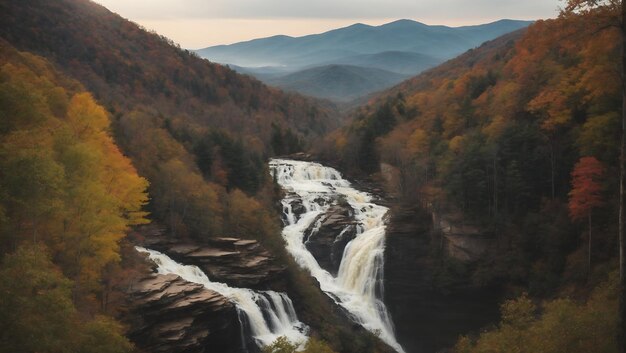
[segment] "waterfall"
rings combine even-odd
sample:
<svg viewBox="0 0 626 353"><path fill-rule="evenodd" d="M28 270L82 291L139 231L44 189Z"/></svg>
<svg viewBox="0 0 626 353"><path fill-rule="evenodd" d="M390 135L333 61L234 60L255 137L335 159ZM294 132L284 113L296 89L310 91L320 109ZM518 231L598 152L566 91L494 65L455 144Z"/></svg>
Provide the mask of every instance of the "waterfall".
<svg viewBox="0 0 626 353"><path fill-rule="evenodd" d="M285 224L282 234L288 250L300 266L306 269L318 280L323 291L351 314L354 320L370 331L378 334L380 338L399 352L404 352L395 337L392 321L382 300L384 288L384 274L385 218L388 208L372 203L370 194L355 190L335 169L323 166L317 163L278 159L272 159L270 163L270 170L274 178L287 193L282 202ZM345 246L338 273L336 277L320 267L313 255L307 249L303 241L305 230L310 227L319 215L324 213L338 197L345 198L354 211L357 223L357 236ZM299 217L293 213L292 205L295 200L301 202L305 210Z"/></svg>
<svg viewBox="0 0 626 353"><path fill-rule="evenodd" d="M255 291L244 288L234 288L222 283L210 281L206 274L196 266L179 264L166 255L154 250L136 247L137 250L148 254L150 259L158 265L158 274L175 274L187 281L197 283L226 297L235 304L240 314L244 314L246 320L239 319L243 326L244 320L248 324L253 338L260 347L273 343L277 338L284 336L292 343L300 345L306 343L308 327L298 320L291 300L286 294L272 291Z"/></svg>

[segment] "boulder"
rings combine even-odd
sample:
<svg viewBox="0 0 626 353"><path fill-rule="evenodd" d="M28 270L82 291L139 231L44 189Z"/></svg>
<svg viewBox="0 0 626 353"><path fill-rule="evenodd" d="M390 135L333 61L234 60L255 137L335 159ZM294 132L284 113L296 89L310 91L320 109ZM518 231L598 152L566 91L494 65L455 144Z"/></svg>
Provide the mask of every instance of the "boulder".
<svg viewBox="0 0 626 353"><path fill-rule="evenodd" d="M334 275L337 274L346 245L356 236L356 222L354 219L354 212L348 203L339 203L331 206L327 212L318 216L304 234L304 242L306 247L316 259L320 266Z"/></svg>
<svg viewBox="0 0 626 353"><path fill-rule="evenodd" d="M175 353L179 352L194 353L223 352L228 353L243 352L245 347L241 334L241 326L235 306L225 297L198 284L188 282L173 274L164 275L152 274L142 278L129 289L126 297L128 310L123 319L129 328L128 336L142 351L160 353Z"/></svg>

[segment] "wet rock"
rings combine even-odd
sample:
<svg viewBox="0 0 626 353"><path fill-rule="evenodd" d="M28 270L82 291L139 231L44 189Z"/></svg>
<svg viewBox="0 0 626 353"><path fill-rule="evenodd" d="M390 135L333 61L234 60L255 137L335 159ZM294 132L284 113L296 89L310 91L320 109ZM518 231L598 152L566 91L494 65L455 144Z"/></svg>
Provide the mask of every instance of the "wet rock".
<svg viewBox="0 0 626 353"><path fill-rule="evenodd" d="M243 287L255 289L269 289L272 282L278 280L285 269L284 265L279 264L272 255L255 240L226 237L208 239L205 244L192 243L160 236L153 236L143 241L143 246L163 252L178 262L190 265L195 265L202 269L212 281L225 283L234 287Z"/></svg>
<svg viewBox="0 0 626 353"><path fill-rule="evenodd" d="M306 209L304 205L302 204L302 200L298 198L293 198L291 202L290 202L292 214L294 215L296 219L299 219L302 214L306 213Z"/></svg>
<svg viewBox="0 0 626 353"><path fill-rule="evenodd" d="M308 229L304 233L305 246L317 260L321 267L333 274L337 274L346 245L356 236L356 223L354 219L354 213L351 207L346 203L341 202L330 207L326 213L318 216Z"/></svg>
<svg viewBox="0 0 626 353"><path fill-rule="evenodd" d="M126 297L128 312L123 318L129 329L128 336L143 352L196 353L220 352L229 353L242 352L243 346L240 323L235 306L225 297L198 284L188 282L173 274L164 275L151 274L137 281L129 290Z"/></svg>

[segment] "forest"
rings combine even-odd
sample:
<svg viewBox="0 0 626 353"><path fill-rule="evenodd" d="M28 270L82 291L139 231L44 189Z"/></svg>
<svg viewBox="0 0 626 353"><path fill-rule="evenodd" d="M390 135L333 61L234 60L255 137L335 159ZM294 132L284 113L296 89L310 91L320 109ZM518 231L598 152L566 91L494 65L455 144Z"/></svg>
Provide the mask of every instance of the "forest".
<svg viewBox="0 0 626 353"><path fill-rule="evenodd" d="M68 317L73 328L94 319L93 334L111 334L117 339L85 338L120 345L101 349L116 352L134 349L123 335L124 327L112 319L124 316L124 289L150 270L125 236L133 226L149 223L165 229L176 239L201 242L216 236L235 236L261 240L289 269L288 282L307 304L304 315L326 340L350 347L377 346L368 335L354 339L351 327L341 323L314 283L292 261L283 249L275 203L277 192L265 164L267 156L297 152L337 125L334 105L282 92L219 65L209 63L161 36L154 34L90 1L60 1L0 2L3 74L2 119L3 146L0 182L3 258L29 244L45 242L46 249L24 249L24 258L38 251L49 254L49 261L37 264L54 270L49 284L35 282L21 292L3 291L7 297L24 297L23 305L32 307L33 316L21 315L20 303L4 302L11 314L3 315L3 327L13 327L13 317L22 316L28 321L3 335L1 351L57 351L73 352L82 349L68 344L70 337L56 335L60 331L72 336L70 326L56 327L53 316L45 321L52 331L43 342L16 342L13 336L30 337L40 330L30 323L44 304L29 301L39 298L23 294L38 291L40 285L62 290L51 293L66 305L58 316ZM30 263L6 273L5 285L11 286ZM65 120L66 129L78 129L70 134L60 128ZM58 339L58 346L50 346L47 339ZM88 143L104 144L96 149Z"/></svg>
<svg viewBox="0 0 626 353"><path fill-rule="evenodd" d="M257 240L285 267L286 289L301 301L299 316L312 328L312 337L302 349L281 338L263 350L268 353L389 352L389 348L373 334L342 321L346 314L331 303L314 280L288 255L281 237L280 199L284 194L268 171L268 158L306 152L348 174L382 186L392 213L411 207L416 218L432 215L477 229L493 241L482 257L470 263L449 259L440 248L444 237L435 230L430 233L428 259L436 266L433 287L442 293L453 291L460 282L478 288L498 288L501 292L500 321L464 333L445 351L461 353L533 352L618 352L619 271L620 157L622 122L621 2L570 1L557 19L539 20L526 29L507 34L376 95L344 116L336 104L281 91L207 60L89 0L0 1L0 352L142 352L126 335L124 299L128 288L154 269L136 251L129 233L148 224L163 229L175 241L204 243L225 235Z"/></svg>
<svg viewBox="0 0 626 353"><path fill-rule="evenodd" d="M121 280L121 240L130 227L148 222L146 212L141 209L147 202L147 180L138 175L130 160L122 154L111 136L108 114L79 83L60 74L44 59L25 53L18 52L2 42L1 46L0 94L2 121L0 144L2 179L0 190L2 197L0 204L3 264L0 271L2 300L0 304L1 328L0 351L109 352L131 352L132 345L123 335L122 327L109 317L100 314L109 310L108 293L112 290L111 281Z"/></svg>
<svg viewBox="0 0 626 353"><path fill-rule="evenodd" d="M456 346L456 352L617 352L617 290L615 286L619 259L618 228L621 111L620 60L620 32L616 25L621 7L612 4L578 12L563 12L558 19L538 21L525 30L503 36L404 83L375 99L355 113L353 123L329 135L319 152L348 170L364 173L376 173L402 204L420 204L424 209L456 219L460 223L477 227L497 240L489 255L460 271L448 263L441 263L441 270L458 282L460 276L469 276L476 286L496 284L505 288L505 296L512 299L502 305L502 323L486 333L463 337ZM385 172L379 171L379 164L388 166ZM572 325L581 331L569 330Z"/></svg>

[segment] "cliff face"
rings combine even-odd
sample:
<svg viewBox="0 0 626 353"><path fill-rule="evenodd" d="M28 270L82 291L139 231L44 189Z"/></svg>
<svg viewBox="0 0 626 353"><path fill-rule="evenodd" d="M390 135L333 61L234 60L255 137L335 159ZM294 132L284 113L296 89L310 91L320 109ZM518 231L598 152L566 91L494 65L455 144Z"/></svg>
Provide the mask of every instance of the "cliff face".
<svg viewBox="0 0 626 353"><path fill-rule="evenodd" d="M499 298L497 289L474 286L468 277L471 270L457 272L444 270L451 257L446 249L448 240L439 233L433 231L432 217L417 207L395 206L391 211L392 216L387 229L385 260L385 301L392 315L398 339L409 353L434 353L454 344L459 335L475 331L497 319Z"/></svg>
<svg viewBox="0 0 626 353"><path fill-rule="evenodd" d="M139 348L147 352L180 353L198 353L213 352L234 353L243 351L245 344L242 340L242 329L235 306L225 297L198 284L188 282L173 274L164 275L150 274L140 280L128 290L127 300L128 314L123 318L130 329L128 336Z"/></svg>
<svg viewBox="0 0 626 353"><path fill-rule="evenodd" d="M213 281L225 283L234 287L257 289L271 289L275 283L282 280L280 275L284 273L285 267L277 262L271 254L255 240L251 240L236 238L210 238L203 244L188 242L177 239L165 237L158 230L143 242L143 246L165 253L179 263L198 266Z"/></svg>

